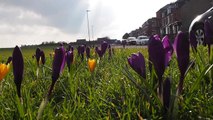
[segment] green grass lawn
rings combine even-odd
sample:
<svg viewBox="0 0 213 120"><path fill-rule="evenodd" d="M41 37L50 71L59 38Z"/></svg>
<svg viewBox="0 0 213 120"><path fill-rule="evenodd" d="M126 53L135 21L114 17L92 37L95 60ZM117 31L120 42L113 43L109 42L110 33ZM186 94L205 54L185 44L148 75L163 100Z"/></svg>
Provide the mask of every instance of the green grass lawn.
<svg viewBox="0 0 213 120"><path fill-rule="evenodd" d="M213 70L208 60L208 53L206 48L200 46L198 54L190 53L190 60L195 62L195 65L190 68L184 80L184 88L182 96L175 96L180 74L178 68L175 53L173 56L169 66L164 73L163 79L170 78L172 87L171 90L170 109L166 114L162 103L155 91L156 89L154 73L150 73L148 66L148 53L146 48L133 48L129 49L115 48L115 53L110 60L108 57L108 51L101 60L93 54L95 50L91 50L92 57L98 60L94 73L89 72L86 58L82 62L78 56L76 48L74 53L75 59L71 67L70 77L68 74L68 70L66 66L63 72L57 82L50 100L44 110L42 116L42 120L57 119L61 120L66 119L99 119L138 119L142 118L147 119L162 119L166 118L177 119L213 119L213 81L212 83ZM36 60L32 58L36 48L33 47L29 48L22 48L24 59L24 80L23 78L21 93L22 91L23 104L21 104L16 93L16 89L13 78L12 67L9 73L0 84L1 84L0 91L0 120L23 119L36 119L39 107L47 92L51 83L51 72L53 58L48 55L52 52L54 47L40 47L44 50L47 60L44 67L39 67L39 77L36 76ZM127 57L139 50L146 58L146 63L147 79L145 80L138 75L128 64ZM5 62L8 57L12 55L12 49L0 49L0 60Z"/></svg>

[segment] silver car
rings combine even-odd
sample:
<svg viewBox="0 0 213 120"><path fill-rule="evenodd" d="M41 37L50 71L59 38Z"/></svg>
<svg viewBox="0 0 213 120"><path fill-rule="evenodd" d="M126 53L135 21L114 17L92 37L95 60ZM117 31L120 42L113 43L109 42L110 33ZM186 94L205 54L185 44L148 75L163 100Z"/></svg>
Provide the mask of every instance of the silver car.
<svg viewBox="0 0 213 120"><path fill-rule="evenodd" d="M213 7L211 8L202 14L197 16L192 22L190 26L189 31L190 34L194 34L196 38L197 44L201 44L205 45L205 37L204 24L205 20L209 19L208 20L212 23L213 23ZM211 27L213 27L212 25Z"/></svg>
<svg viewBox="0 0 213 120"><path fill-rule="evenodd" d="M136 44L139 45L147 45L149 40L150 39L146 36L138 36L137 39Z"/></svg>

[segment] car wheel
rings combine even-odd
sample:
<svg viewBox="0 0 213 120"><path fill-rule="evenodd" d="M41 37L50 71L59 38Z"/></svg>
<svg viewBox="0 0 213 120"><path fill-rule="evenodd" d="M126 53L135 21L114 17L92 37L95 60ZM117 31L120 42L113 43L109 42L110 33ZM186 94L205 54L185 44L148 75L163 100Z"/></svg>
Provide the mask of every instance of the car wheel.
<svg viewBox="0 0 213 120"><path fill-rule="evenodd" d="M205 37L203 25L199 25L197 26L196 26L195 30L194 28L195 35L197 42L198 45L203 45L204 43L204 35Z"/></svg>

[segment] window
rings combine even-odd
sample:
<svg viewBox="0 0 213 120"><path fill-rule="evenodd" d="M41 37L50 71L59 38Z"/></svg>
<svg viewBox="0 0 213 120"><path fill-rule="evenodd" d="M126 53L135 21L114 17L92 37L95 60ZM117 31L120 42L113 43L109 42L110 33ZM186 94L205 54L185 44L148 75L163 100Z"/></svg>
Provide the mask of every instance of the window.
<svg viewBox="0 0 213 120"><path fill-rule="evenodd" d="M171 8L168 8L167 10L167 14L170 14L171 12Z"/></svg>

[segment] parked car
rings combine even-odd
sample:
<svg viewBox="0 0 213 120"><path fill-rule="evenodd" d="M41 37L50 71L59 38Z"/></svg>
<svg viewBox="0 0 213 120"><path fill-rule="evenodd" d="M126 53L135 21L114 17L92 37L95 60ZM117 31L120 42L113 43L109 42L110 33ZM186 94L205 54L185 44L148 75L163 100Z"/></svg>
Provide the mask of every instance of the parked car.
<svg viewBox="0 0 213 120"><path fill-rule="evenodd" d="M136 41L137 41L136 37L128 37L127 40L127 44L132 45L136 45Z"/></svg>
<svg viewBox="0 0 213 120"><path fill-rule="evenodd" d="M149 38L146 36L138 36L137 39L136 44L139 45L147 45L148 43Z"/></svg>
<svg viewBox="0 0 213 120"><path fill-rule="evenodd" d="M204 44L205 46L205 37L204 24L205 20L209 19L211 23L212 22L213 24L213 7L211 7L211 8L202 14L198 15L191 23L190 27L189 28L189 33L191 34L195 34L196 40L198 44Z"/></svg>

